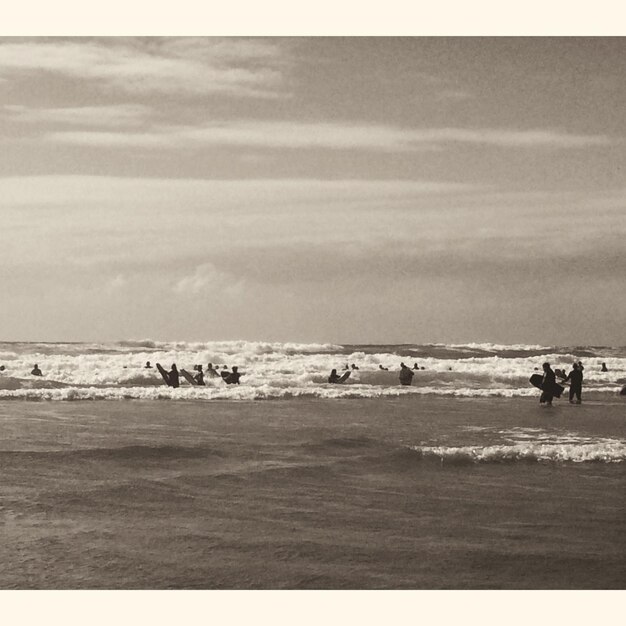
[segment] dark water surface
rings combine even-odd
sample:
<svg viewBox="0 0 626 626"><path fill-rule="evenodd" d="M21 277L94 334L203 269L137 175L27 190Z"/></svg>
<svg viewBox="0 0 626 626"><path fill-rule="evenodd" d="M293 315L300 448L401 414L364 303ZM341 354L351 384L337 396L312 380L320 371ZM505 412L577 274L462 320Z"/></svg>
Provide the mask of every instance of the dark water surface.
<svg viewBox="0 0 626 626"><path fill-rule="evenodd" d="M201 588L316 588L321 589L424 588L623 588L626 582L625 463L498 459L499 448L531 437L601 441L625 441L626 409L619 399L591 401L579 407L562 405L546 411L528 399L458 399L421 397L378 400L291 400L256 402L80 402L66 403L0 402L0 458L1 588ZM463 457L427 455L418 450L434 447L472 446L497 452L485 462L474 463Z"/></svg>

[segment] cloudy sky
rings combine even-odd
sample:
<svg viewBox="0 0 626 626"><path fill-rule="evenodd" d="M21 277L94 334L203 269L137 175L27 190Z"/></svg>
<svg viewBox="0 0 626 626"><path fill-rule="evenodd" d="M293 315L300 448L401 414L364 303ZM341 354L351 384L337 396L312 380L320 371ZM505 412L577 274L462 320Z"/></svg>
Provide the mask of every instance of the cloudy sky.
<svg viewBox="0 0 626 626"><path fill-rule="evenodd" d="M465 342L626 345L626 82L626 38L360 38L142 38L0 39L0 220L2 340L230 339L350 342Z"/></svg>

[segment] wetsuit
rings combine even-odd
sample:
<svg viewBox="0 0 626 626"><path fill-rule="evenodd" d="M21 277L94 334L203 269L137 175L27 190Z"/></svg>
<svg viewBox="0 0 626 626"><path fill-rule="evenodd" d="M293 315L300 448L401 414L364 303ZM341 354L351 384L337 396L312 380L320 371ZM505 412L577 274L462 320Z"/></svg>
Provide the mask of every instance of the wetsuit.
<svg viewBox="0 0 626 626"><path fill-rule="evenodd" d="M575 395L577 399L576 402L581 403L582 384L583 378L583 372L578 369L573 369L568 375L565 381L570 381L569 397L569 401L572 402Z"/></svg>
<svg viewBox="0 0 626 626"><path fill-rule="evenodd" d="M555 374L552 369L548 368L548 370L544 372L542 384L541 386L542 392L540 399L540 404L546 403L551 404L554 396L554 387L556 383L555 378Z"/></svg>
<svg viewBox="0 0 626 626"><path fill-rule="evenodd" d="M205 386L204 375L205 374L201 371L197 371L199 372L195 375L194 380L195 380L197 385L204 386Z"/></svg>
<svg viewBox="0 0 626 626"><path fill-rule="evenodd" d="M227 384L240 384L239 380L242 374L238 372L231 372L228 376L224 378L224 379Z"/></svg>
<svg viewBox="0 0 626 626"><path fill-rule="evenodd" d="M413 371L408 368L409 367L405 367L401 369L399 377L400 383L403 385L411 385L413 376Z"/></svg>
<svg viewBox="0 0 626 626"><path fill-rule="evenodd" d="M169 386L176 388L180 387L179 386L179 374L177 370L172 369L168 374L168 381Z"/></svg>

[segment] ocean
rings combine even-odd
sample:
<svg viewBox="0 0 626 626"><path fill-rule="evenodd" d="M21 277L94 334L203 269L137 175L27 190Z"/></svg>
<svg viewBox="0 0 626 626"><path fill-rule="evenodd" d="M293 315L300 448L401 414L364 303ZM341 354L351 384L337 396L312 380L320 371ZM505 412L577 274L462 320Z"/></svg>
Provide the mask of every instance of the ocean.
<svg viewBox="0 0 626 626"><path fill-rule="evenodd" d="M282 344L238 341L201 343L131 341L114 343L0 343L0 421L2 425L0 511L2 526L0 589L617 589L626 583L626 517L624 513L626 466L626 398L618 393L626 381L626 348L477 345L383 345ZM574 359L586 365L582 405L569 405L566 394L551 407L543 407L528 379L545 360L568 371ZM195 364L237 365L244 374L239 386L208 378L206 387L167 388L157 370L144 368L145 361L192 370ZM354 363L356 367L345 385L330 385L325 381L332 367L340 371ZM399 362L418 366L410 388L398 384ZM36 362L44 376L29 375Z"/></svg>

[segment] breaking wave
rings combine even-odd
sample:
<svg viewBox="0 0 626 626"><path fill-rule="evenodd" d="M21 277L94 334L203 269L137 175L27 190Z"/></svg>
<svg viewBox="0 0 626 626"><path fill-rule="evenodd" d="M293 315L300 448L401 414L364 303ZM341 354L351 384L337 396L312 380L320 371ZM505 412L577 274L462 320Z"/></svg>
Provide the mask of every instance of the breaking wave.
<svg viewBox="0 0 626 626"><path fill-rule="evenodd" d="M626 460L626 443L619 440L606 439L597 442L589 443L520 443L509 445L471 446L452 447L444 446L415 446L410 448L424 458L433 458L438 459L443 463L510 463L526 461L531 462L566 462L581 463L588 462L611 463L620 463Z"/></svg>

